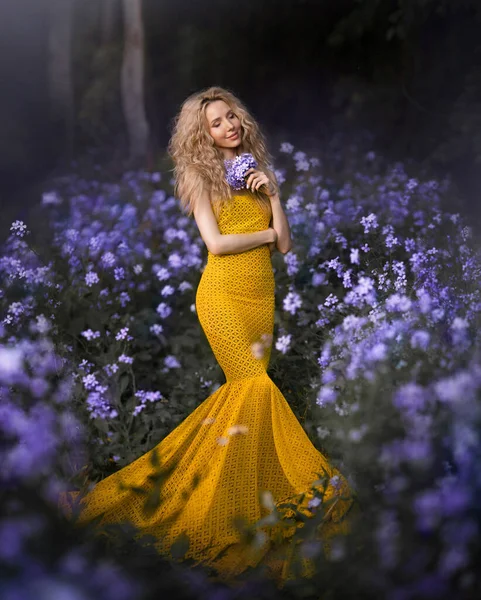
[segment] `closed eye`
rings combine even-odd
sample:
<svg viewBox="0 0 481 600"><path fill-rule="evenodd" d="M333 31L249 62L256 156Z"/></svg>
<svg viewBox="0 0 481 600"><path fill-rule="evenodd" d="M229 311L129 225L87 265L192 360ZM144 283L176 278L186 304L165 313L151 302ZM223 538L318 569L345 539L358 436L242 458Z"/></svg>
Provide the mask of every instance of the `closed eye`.
<svg viewBox="0 0 481 600"><path fill-rule="evenodd" d="M237 116L233 113L231 113L230 117L234 117ZM219 123L217 123L213 126L215 127L218 127Z"/></svg>

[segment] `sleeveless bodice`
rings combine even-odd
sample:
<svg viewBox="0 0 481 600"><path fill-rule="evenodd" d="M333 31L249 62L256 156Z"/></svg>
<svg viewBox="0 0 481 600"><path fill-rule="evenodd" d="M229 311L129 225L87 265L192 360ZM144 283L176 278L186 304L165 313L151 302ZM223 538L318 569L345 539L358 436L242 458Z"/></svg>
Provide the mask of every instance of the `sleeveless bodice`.
<svg viewBox="0 0 481 600"><path fill-rule="evenodd" d="M270 251L267 243L260 246L239 253L216 255L208 251L207 263L201 280L201 289L209 287L210 291L222 292L232 295L241 296L245 294L258 299L274 295L274 288L275 284ZM221 235L229 234L252 233L258 231L265 230L269 227L270 217L269 213L261 208L251 192L247 190L233 191L233 197L223 205L218 220L218 225Z"/></svg>
<svg viewBox="0 0 481 600"><path fill-rule="evenodd" d="M250 233L266 229L269 227L270 215L260 207L252 192L248 190L241 190L239 191L233 191L233 195L231 199L225 202L221 210L218 222L220 234L243 233Z"/></svg>

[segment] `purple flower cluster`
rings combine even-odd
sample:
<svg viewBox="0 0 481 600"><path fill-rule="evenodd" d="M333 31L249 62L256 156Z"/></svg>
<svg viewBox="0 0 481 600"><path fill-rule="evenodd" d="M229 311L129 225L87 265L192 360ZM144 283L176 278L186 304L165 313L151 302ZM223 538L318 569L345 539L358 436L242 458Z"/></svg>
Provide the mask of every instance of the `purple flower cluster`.
<svg viewBox="0 0 481 600"><path fill-rule="evenodd" d="M257 168L258 164L257 162L251 153L242 153L241 155L237 156L233 159L225 159L224 162L226 173L226 180L228 184L236 190L246 189L246 182L245 175L248 170L252 168Z"/></svg>
<svg viewBox="0 0 481 600"><path fill-rule="evenodd" d="M72 389L72 378L69 374L66 365L56 353L51 340L43 336L35 340L22 339L17 342L8 342L0 346L0 431L6 442L2 445L1 458L2 467L1 474L3 482L13 486L16 482L35 480L47 497L53 488L62 481L50 476L51 471L60 464L59 450L62 446L65 452L81 452L81 425L74 415L68 402Z"/></svg>
<svg viewBox="0 0 481 600"><path fill-rule="evenodd" d="M423 597L427 577L440 582L448 597L453 576L472 583L479 542L475 542L481 523L473 518L481 488L478 466L481 460L481 374L479 322L481 315L481 255L462 216L442 210L441 199L454 194L447 179L441 182L409 176L400 163L381 170L372 154L369 172L343 170L337 180L312 167L307 174L297 167L286 209L296 245L277 265L278 295L284 299L281 326L298 352L307 353L306 346L316 355L321 374L312 383L312 400L322 410L322 427L317 427L324 447L332 443L344 458L344 468L379 518L372 533L364 529L364 541L370 536L373 551L379 554L378 566L397 575L398 589L386 583L385 593L393 597ZM407 565L405 555L425 552L437 557L437 570L429 571L424 560ZM307 326L315 327L323 342L320 347L306 339ZM454 539L456 523L470 535ZM299 285L310 272L313 286ZM297 311L291 309L296 292L300 297ZM403 579L419 582L402 588ZM440 477L444 469L452 470L452 476ZM365 563L363 573L373 568ZM293 172L287 163L284 173Z"/></svg>

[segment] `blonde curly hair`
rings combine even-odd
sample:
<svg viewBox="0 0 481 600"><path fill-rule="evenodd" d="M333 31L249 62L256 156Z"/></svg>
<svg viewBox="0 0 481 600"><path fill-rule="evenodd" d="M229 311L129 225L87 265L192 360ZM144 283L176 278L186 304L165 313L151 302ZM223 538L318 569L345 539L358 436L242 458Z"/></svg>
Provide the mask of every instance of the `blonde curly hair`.
<svg viewBox="0 0 481 600"><path fill-rule="evenodd" d="M167 148L168 153L174 163L175 195L180 201L182 211L191 217L194 209L196 199L205 188L209 193L214 214L218 220L222 206L232 198L233 192L225 177L224 156L209 134L205 108L212 102L222 100L235 112L241 123L241 143L238 149L239 153L250 152L258 163L258 168L266 173L278 193L279 189L277 179L271 167L272 157L267 148L264 136L255 120L241 101L228 90L218 86L212 86L191 95L182 103L179 113L173 119L172 135ZM253 195L263 210L271 216L272 211L269 197L264 192L252 190Z"/></svg>

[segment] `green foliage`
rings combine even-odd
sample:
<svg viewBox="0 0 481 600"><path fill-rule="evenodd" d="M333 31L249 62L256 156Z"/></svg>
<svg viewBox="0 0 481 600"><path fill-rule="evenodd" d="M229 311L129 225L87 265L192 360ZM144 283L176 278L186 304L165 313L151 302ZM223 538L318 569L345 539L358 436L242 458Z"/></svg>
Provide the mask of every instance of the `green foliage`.
<svg viewBox="0 0 481 600"><path fill-rule="evenodd" d="M181 533L176 539L170 548L170 552L173 558L177 560L182 559L188 551L190 546L190 542L189 538L185 533Z"/></svg>

